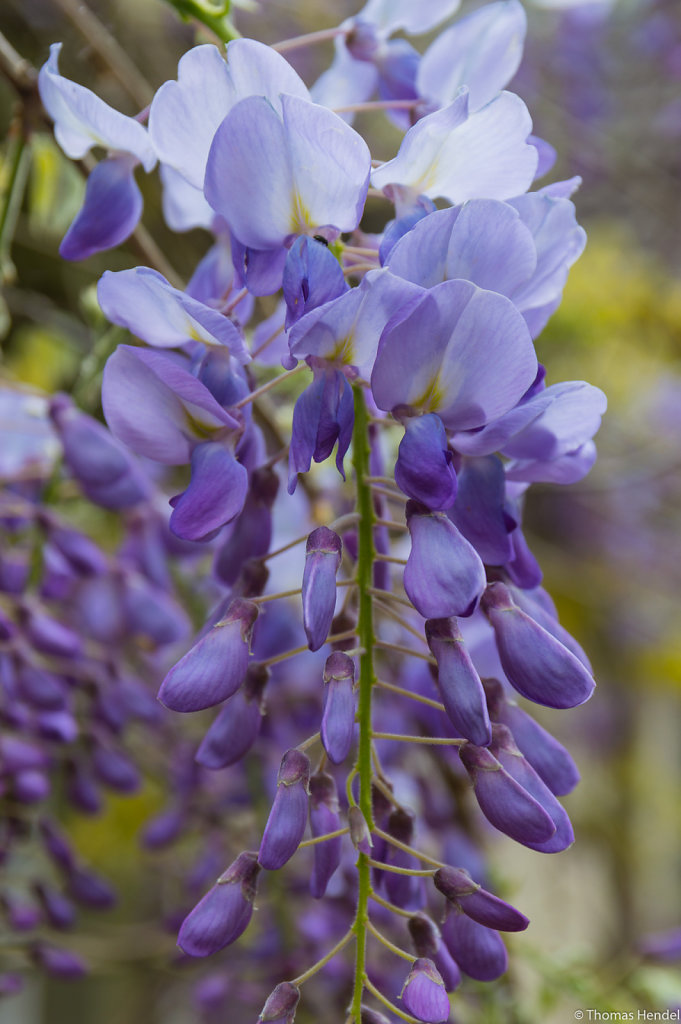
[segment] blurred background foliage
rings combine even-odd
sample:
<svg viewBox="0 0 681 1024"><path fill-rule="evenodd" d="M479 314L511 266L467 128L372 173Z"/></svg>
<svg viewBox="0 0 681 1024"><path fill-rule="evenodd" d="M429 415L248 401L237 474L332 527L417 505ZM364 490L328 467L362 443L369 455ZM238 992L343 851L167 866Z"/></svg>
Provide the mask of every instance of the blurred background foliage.
<svg viewBox="0 0 681 1024"><path fill-rule="evenodd" d="M611 406L597 441L600 461L584 482L568 488L535 486L528 507L532 543L566 627L578 637L593 659L600 688L588 706L544 721L571 748L582 770L583 783L566 802L577 832L576 847L557 858L535 858L503 841L496 849L498 871L533 922L529 933L514 940L511 974L499 986L481 991L475 1011L461 1007L461 1024L572 1020L575 1007L612 1011L681 1006L678 962L660 966L638 954L645 935L681 926L681 520L681 201L681 6L677 0L624 0L559 12L528 5L530 28L527 63L515 83L535 116L535 129L559 150L555 178L580 173L585 181L575 200L590 241L571 275L563 304L538 342L550 382L581 377L605 389ZM1 0L0 175L1 376L45 391L68 390L87 411L98 414L101 366L122 333L107 326L96 304L94 285L103 271L147 262L157 252L185 281L208 244L202 231L174 236L163 224L156 180L144 176L145 229L119 250L72 265L58 258L58 243L83 199L84 174L59 151L35 101L30 70L44 63L50 42L63 40L62 71L128 114L141 109L161 82L175 76L178 57L193 43L215 38L194 20L183 22L164 0L92 0L87 10L76 0ZM112 916L86 922L88 952L97 971L82 983L38 982L23 995L0 1005L0 1024L140 1024L197 1020L186 994L178 993L171 958L173 941L152 928L163 883L157 859L140 850L136 834L163 798L152 780L138 797L110 799L100 818L70 822L73 838L86 859L116 882L124 896ZM235 12L238 30L268 42L338 23L356 9L344 1L322 9L306 0L266 0ZM399 140L396 131L375 114L359 123L378 157L389 155ZM310 83L330 60L330 44L292 54L296 66ZM384 211L369 205L366 226L371 231ZM110 520L88 524L102 538L112 529Z"/></svg>

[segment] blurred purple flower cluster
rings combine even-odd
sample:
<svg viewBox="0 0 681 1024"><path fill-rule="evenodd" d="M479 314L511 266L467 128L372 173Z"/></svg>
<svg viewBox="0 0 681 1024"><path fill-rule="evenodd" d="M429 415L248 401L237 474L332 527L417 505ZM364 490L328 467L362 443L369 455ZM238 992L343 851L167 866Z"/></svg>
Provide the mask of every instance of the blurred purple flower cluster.
<svg viewBox="0 0 681 1024"><path fill-rule="evenodd" d="M58 73L56 43L40 75L40 92L64 152L77 159L97 145L109 153L90 176L83 206L62 243L62 256L76 260L118 244L134 229L143 209L133 172L160 164L166 219L174 230L203 226L213 242L184 290L146 266L103 274L97 294L106 317L146 344L120 344L103 369L102 403L109 431L57 395L44 422L68 472L91 502L122 512L126 540L113 556L61 523L45 500L45 475L33 489L11 483L2 522L15 541L3 652L7 742L34 753L27 764L3 751L7 788L18 805L44 799L52 747L60 749L73 803L92 811L99 783L126 791L136 785L136 770L120 740L135 718L165 730L171 787L169 805L146 827L147 846L169 846L195 827L203 850L186 880L195 905L180 923L178 945L188 957L207 957L251 933L233 952L228 980L205 974L196 993L208 1020L228 1000L248 1012L272 983L259 1021L293 1022L303 986L324 969L323 1005L349 1021L446 1021L461 974L491 982L505 972L508 954L499 933L525 930L528 918L492 892L481 839L494 829L537 852L559 853L574 841L570 822L559 801L579 780L570 754L533 719L521 699L561 710L585 702L595 686L586 655L560 624L522 530L523 496L534 481L570 484L589 472L605 396L581 380L548 385L532 344L560 302L565 279L586 241L570 198L578 179L534 187L552 161L520 97L504 90L520 63L527 16L518 0L491 3L445 27L421 56L402 36L432 31L457 11L458 0L412 4L371 1L335 31L334 63L310 90L283 56L306 38L270 47L249 39L191 49L139 118L126 117ZM193 644L167 568L199 548L213 557L215 606ZM157 676L163 647L182 639L189 648L164 677L158 698L182 714L219 708L196 750L150 699L139 674ZM394 158L378 162L351 121L361 111L384 111L404 134ZM142 635L150 671L126 663L127 641ZM385 211L380 234L361 229L367 201ZM69 862L57 864L73 896L84 871ZM181 481L166 522L157 494ZM339 474L309 469L335 450ZM268 903L269 874L285 868L285 878ZM36 569L36 535L44 544Z"/></svg>

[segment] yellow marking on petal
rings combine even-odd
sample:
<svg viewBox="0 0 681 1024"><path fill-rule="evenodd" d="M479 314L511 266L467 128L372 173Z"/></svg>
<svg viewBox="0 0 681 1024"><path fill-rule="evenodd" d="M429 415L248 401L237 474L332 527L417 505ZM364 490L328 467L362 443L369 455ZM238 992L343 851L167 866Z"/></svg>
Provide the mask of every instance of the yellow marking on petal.
<svg viewBox="0 0 681 1024"><path fill-rule="evenodd" d="M345 365L354 365L354 339L352 335L348 335L345 337L337 340L331 352L327 354L324 358L330 361L342 362Z"/></svg>
<svg viewBox="0 0 681 1024"><path fill-rule="evenodd" d="M410 401L409 404L416 408L422 409L424 413L436 411L443 406L443 394L439 371L431 380L420 396Z"/></svg>
<svg viewBox="0 0 681 1024"><path fill-rule="evenodd" d="M291 228L293 233L301 234L314 227L310 213L303 201L300 194L297 190L293 192L291 203Z"/></svg>

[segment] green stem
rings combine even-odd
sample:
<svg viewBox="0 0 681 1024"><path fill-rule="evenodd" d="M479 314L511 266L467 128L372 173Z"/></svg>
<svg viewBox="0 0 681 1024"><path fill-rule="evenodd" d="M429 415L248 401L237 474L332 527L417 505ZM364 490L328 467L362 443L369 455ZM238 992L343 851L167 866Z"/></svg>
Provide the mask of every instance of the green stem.
<svg viewBox="0 0 681 1024"><path fill-rule="evenodd" d="M370 474L368 416L363 393L359 385L354 386L354 404L355 418L353 438L353 466L356 476L358 524L358 550L357 571L359 612L357 634L362 653L359 660L359 693L358 708L359 738L356 770L359 777L359 805L369 828L373 827L371 790L372 776L372 726L371 709L372 689L375 679L373 660L374 637L372 596L370 592L373 581L373 566L375 553L373 536L374 516L371 487L367 480ZM366 950L371 890L370 857L360 852L358 856L358 904L353 928L356 938L355 980L352 1007L353 1019L359 1024L363 991L366 979Z"/></svg>
<svg viewBox="0 0 681 1024"><path fill-rule="evenodd" d="M13 138L6 157L7 171L3 168L6 181L0 200L0 284L10 282L14 275L14 270L10 257L10 253L13 236L26 184L29 162L29 154L24 133L19 131Z"/></svg>

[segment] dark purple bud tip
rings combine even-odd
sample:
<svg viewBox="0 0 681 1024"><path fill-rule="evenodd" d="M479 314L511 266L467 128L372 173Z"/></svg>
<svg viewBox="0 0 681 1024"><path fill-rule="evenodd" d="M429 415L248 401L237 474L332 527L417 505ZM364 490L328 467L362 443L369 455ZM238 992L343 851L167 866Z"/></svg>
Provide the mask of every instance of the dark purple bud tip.
<svg viewBox="0 0 681 1024"><path fill-rule="evenodd" d="M75 954L67 950L46 944L40 943L33 947L32 956L37 965L53 976L63 979L74 979L83 977L87 972L87 967L83 960Z"/></svg>
<svg viewBox="0 0 681 1024"><path fill-rule="evenodd" d="M404 1006L413 1016L427 1024L442 1024L449 1019L450 1005L443 981L433 962L426 958L417 958L413 964L402 991L401 996Z"/></svg>
<svg viewBox="0 0 681 1024"><path fill-rule="evenodd" d="M258 1018L258 1022L269 1022L269 1024L292 1024L300 997L300 991L295 985L289 982L283 982L276 986L268 998Z"/></svg>
<svg viewBox="0 0 681 1024"><path fill-rule="evenodd" d="M504 584L497 582L488 586L480 603L494 630L497 647L501 663L508 680L521 695L537 703L556 708L569 708L584 703L592 694L595 683L589 671L575 655L524 611L514 604L509 590Z"/></svg>
<svg viewBox="0 0 681 1024"><path fill-rule="evenodd" d="M321 726L321 740L327 755L333 764L340 764L346 759L352 745L355 725L356 700L354 691L355 669L353 660L343 652L335 651L327 658L324 670L324 708Z"/></svg>
<svg viewBox="0 0 681 1024"><path fill-rule="evenodd" d="M166 675L159 692L159 699L166 707L179 712L190 712L204 709L222 702L235 693L243 681L248 665L251 638L254 624L259 612L258 605L236 598L230 605L225 617L194 645Z"/></svg>
<svg viewBox="0 0 681 1024"><path fill-rule="evenodd" d="M333 617L336 599L336 575L341 562L342 552L342 543L340 537L327 527L320 527L312 532L307 540L305 565L302 588L303 622L310 649L314 651L319 649L327 638Z"/></svg>
<svg viewBox="0 0 681 1024"><path fill-rule="evenodd" d="M361 809L357 806L351 806L348 811L348 818L351 840L356 849L370 857L371 853L372 840L368 825Z"/></svg>
<svg viewBox="0 0 681 1024"><path fill-rule="evenodd" d="M298 848L303 836L307 822L308 810L308 787L310 776L310 762L306 755L297 749L293 749L286 752L282 759L277 780L277 790L264 832L258 857L260 865L268 870L278 870L291 858Z"/></svg>
<svg viewBox="0 0 681 1024"><path fill-rule="evenodd" d="M185 919L181 926L178 937L178 944L185 954L196 957L203 957L213 954L236 940L245 930L251 919L260 868L255 852L243 852L233 863Z"/></svg>
<svg viewBox="0 0 681 1024"><path fill-rule="evenodd" d="M436 871L433 880L436 887L448 900L456 905L468 916L479 923L491 928L506 931L521 931L528 927L529 919L511 906L485 890L475 882L465 870L460 868L452 868L447 866Z"/></svg>

